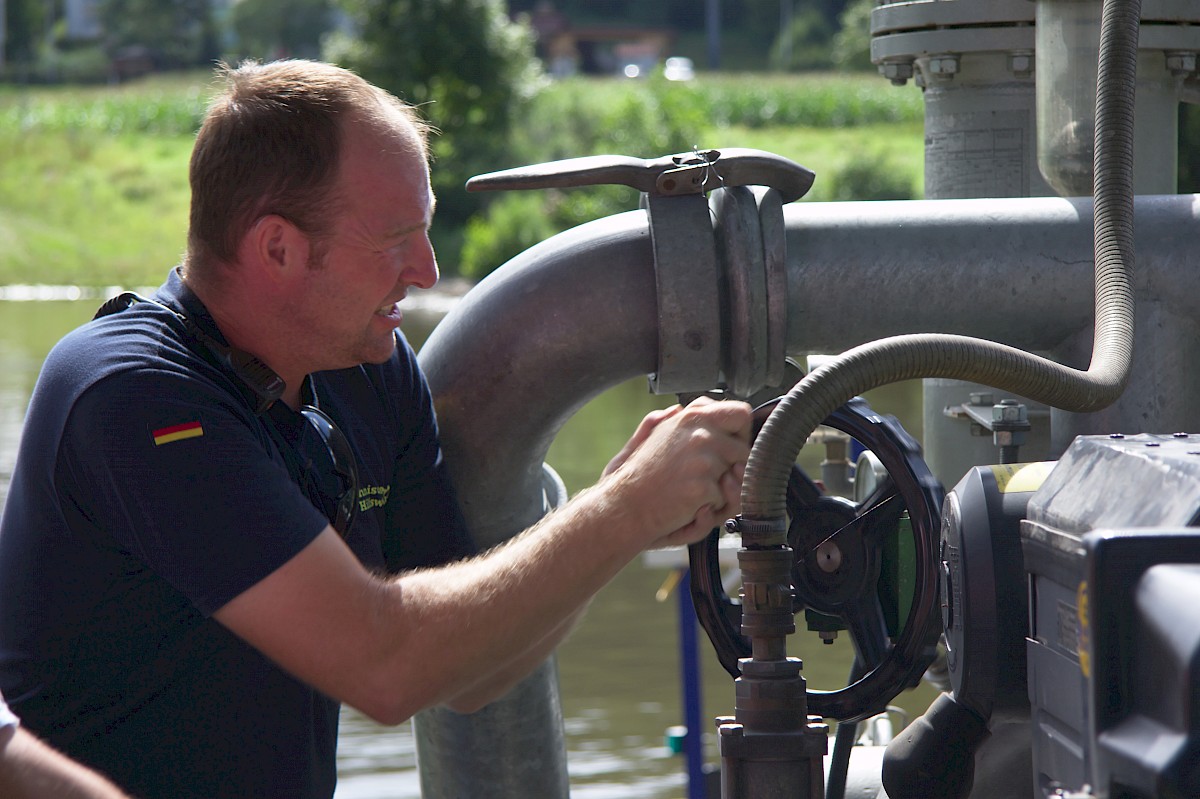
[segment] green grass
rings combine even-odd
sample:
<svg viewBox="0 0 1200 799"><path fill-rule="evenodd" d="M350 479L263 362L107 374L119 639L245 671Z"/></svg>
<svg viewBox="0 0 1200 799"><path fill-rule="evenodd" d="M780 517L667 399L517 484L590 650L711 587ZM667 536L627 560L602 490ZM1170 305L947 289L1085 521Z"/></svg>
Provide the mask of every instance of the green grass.
<svg viewBox="0 0 1200 799"><path fill-rule="evenodd" d="M797 126L824 128L844 128L881 123L920 123L923 119L923 101L919 89L913 86L895 87L873 73L805 73L789 74L774 73L761 75L716 74L700 76L693 86L704 95L711 119L719 126L738 125L753 127Z"/></svg>
<svg viewBox="0 0 1200 799"><path fill-rule="evenodd" d="M7 154L0 168L0 285L18 283L142 286L157 284L182 251L187 224L188 187L186 170L193 137L209 95L210 74L206 71L160 75L117 87L0 87L0 152Z"/></svg>
<svg viewBox="0 0 1200 799"><path fill-rule="evenodd" d="M193 138L209 95L209 72L161 75L121 86L0 87L0 151L6 155L0 165L0 285L26 283L139 286L157 285L182 251L187 225L187 165Z"/></svg>
<svg viewBox="0 0 1200 799"><path fill-rule="evenodd" d="M32 88L0 85L0 131L19 131L25 133L62 132L117 134L135 132L185 135L197 130L210 93L210 74L206 72L166 73L119 86L56 86Z"/></svg>
<svg viewBox="0 0 1200 799"><path fill-rule="evenodd" d="M799 127L753 128L734 126L718 131L709 147L735 146L759 149L783 155L812 170L817 175L813 187L804 199L808 201L828 201L834 199L830 193L835 181L830 179L863 162L870 163L895 175L912 176L914 197L923 196L924 156L923 125L910 122L901 124L871 124L832 132L828 129Z"/></svg>
<svg viewBox="0 0 1200 799"><path fill-rule="evenodd" d="M0 285L19 283L143 286L157 284L182 251L187 224L188 191L186 169L192 138L178 135L160 136L142 133L111 135L72 131L49 131L27 137L0 130L0 151L8 154L0 171Z"/></svg>
<svg viewBox="0 0 1200 799"><path fill-rule="evenodd" d="M702 114L715 126L773 127L794 126L825 128L843 128L880 123L920 123L923 119L923 102L920 90L914 86L896 87L872 73L741 73L700 73L694 81L674 83L662 79L628 80L617 78L575 78L551 84L541 92L544 97L562 105L564 96L575 97L575 103L599 107L614 106L631 94L647 93L670 99L674 103L685 103Z"/></svg>
<svg viewBox="0 0 1200 799"><path fill-rule="evenodd" d="M210 93L211 76L206 72L158 76L117 87L0 87L0 285L23 283L141 286L157 284L183 250L187 223L187 164L193 137ZM668 116L677 130L697 130L698 147L750 147L783 154L812 169L819 176L807 200L833 199L830 187L848 183L840 177L848 168L866 163L869 170L912 176L913 196L920 196L923 158L919 95L895 88L873 75L704 75L685 85L663 81L575 80L550 85L526 119L546 129L532 137L540 151L521 159L542 160L594 151L649 156L627 142L608 141L613 129L628 129L608 118L621 109Z"/></svg>

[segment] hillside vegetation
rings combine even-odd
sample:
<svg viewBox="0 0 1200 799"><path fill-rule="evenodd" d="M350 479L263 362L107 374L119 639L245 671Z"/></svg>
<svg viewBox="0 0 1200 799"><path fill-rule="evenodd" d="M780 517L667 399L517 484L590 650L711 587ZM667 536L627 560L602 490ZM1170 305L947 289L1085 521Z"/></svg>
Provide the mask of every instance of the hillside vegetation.
<svg viewBox="0 0 1200 799"><path fill-rule="evenodd" d="M187 222L187 162L193 137L212 87L209 73L154 77L117 87L0 88L0 278L0 285L19 283L140 286L157 284L182 251ZM697 148L752 147L785 155L816 171L818 179L807 200L918 198L922 183L921 99L915 87L895 88L871 74L701 75L693 82L578 78L549 84L535 96L502 167L604 152L650 158ZM477 278L543 238L592 218L636 207L636 193L625 188L605 188L498 195L462 229L433 228L444 272Z"/></svg>

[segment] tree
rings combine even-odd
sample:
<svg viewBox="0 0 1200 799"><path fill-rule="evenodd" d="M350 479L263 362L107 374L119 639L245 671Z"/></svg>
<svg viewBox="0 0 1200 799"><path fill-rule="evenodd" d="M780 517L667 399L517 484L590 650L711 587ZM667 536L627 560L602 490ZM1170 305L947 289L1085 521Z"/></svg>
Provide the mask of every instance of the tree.
<svg viewBox="0 0 1200 799"><path fill-rule="evenodd" d="M771 51L773 63L780 69L786 71L809 70L827 67L830 61L830 41L833 35L833 28L822 14L814 8L809 7L802 10L791 18L787 28L780 30Z"/></svg>
<svg viewBox="0 0 1200 799"><path fill-rule="evenodd" d="M875 5L874 0L851 0L841 15L839 22L840 30L834 35L833 44L832 60L839 69L850 71L855 70L867 71L873 69L870 57L870 14Z"/></svg>
<svg viewBox="0 0 1200 799"><path fill-rule="evenodd" d="M238 41L237 49L241 55L266 59L282 56L301 58L316 58L320 56L321 38L330 29L331 5L330 0L241 0L232 7L231 24Z"/></svg>
<svg viewBox="0 0 1200 799"><path fill-rule="evenodd" d="M459 227L482 205L478 195L468 195L462 188L467 176L513 165L504 163L511 128L525 102L542 83L541 66L535 56L531 30L509 20L503 0L339 0L357 32L353 35L335 35L327 42L325 57L356 71L365 78L415 105L442 132L433 139L433 153L438 165L433 171L439 217L446 217L450 227Z"/></svg>
<svg viewBox="0 0 1200 799"><path fill-rule="evenodd" d="M131 48L146 48L160 67L172 68L200 64L218 57L217 38L209 0L102 0L99 11L105 37L105 46L111 56Z"/></svg>
<svg viewBox="0 0 1200 799"><path fill-rule="evenodd" d="M14 64L28 64L35 60L40 38L46 26L45 16L47 12L44 4L35 0L6 0L0 7L4 9L5 17L4 23L1 27L4 32L4 41L0 50L3 55L3 62Z"/></svg>

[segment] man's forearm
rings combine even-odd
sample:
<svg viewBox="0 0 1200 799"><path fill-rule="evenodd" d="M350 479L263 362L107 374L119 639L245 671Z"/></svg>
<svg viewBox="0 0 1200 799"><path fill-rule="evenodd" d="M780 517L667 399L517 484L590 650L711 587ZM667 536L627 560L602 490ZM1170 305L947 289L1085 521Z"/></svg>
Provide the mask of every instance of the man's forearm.
<svg viewBox="0 0 1200 799"><path fill-rule="evenodd" d="M498 685L505 691L549 655L573 625L592 596L640 551L636 534L619 546L623 531L602 522L606 519L620 526L617 516L607 508L607 493L593 489L582 494L526 532L479 558L443 568L403 575L397 582L399 599L408 604L408 613L426 617L418 622L426 649L444 653L440 664L426 677L440 683L436 702L458 707L476 704L458 700L468 697L495 699ZM396 660L411 663L411 652L394 652Z"/></svg>
<svg viewBox="0 0 1200 799"><path fill-rule="evenodd" d="M742 403L695 404L665 416L594 488L584 491L526 532L476 558L383 580L368 574L331 527L283 565L219 609L217 619L296 676L385 724L396 724L427 707L473 698L476 705L512 683L551 651L592 596L645 548L696 541L738 507L740 470L749 452L749 407Z"/></svg>
<svg viewBox="0 0 1200 799"><path fill-rule="evenodd" d="M587 611L585 606L566 619L537 644L518 654L516 658L485 677L445 704L459 713L473 713L504 696L541 665L570 634Z"/></svg>

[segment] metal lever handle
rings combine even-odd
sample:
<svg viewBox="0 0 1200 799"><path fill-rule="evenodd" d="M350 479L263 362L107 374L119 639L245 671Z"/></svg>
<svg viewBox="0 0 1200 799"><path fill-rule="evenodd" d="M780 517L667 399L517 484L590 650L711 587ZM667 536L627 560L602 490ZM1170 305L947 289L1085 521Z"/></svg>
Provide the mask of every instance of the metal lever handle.
<svg viewBox="0 0 1200 799"><path fill-rule="evenodd" d="M650 160L616 155L600 155L561 160L510 169L472 177L465 186L470 191L562 188L611 184L626 185L646 193L667 196L704 193L724 186L760 185L776 189L785 204L803 196L812 185L815 175L808 169L782 156L746 147L684 153Z"/></svg>

